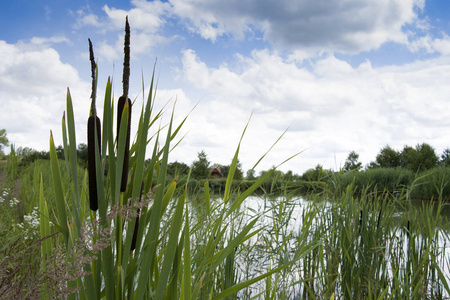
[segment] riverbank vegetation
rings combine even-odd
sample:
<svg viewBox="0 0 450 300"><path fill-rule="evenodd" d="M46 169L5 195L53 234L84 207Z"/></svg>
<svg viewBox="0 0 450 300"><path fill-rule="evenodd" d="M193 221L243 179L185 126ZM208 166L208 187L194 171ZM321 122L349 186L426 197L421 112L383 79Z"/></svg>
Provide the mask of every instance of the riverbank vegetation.
<svg viewBox="0 0 450 300"><path fill-rule="evenodd" d="M169 164L169 154L174 144L179 147L178 134L188 115L179 125L173 122L174 108L165 127L157 126L164 112L154 111L155 91L152 77L147 96L140 107L128 100L129 52L129 27L126 21L124 72L124 91L115 108L109 79L106 85L101 119L96 113L97 68L90 44L92 78L91 111L87 124L88 146L77 146L71 94L67 91L66 110L62 115L62 147L56 147L52 134L49 138L49 153L29 160L24 159L24 150L12 148L0 175L0 206L2 210L0 228L0 299L300 299L442 299L450 295L447 243L448 222L443 213L447 184L447 168L415 170L401 167L374 166L361 171L354 152L341 172L336 173L318 166L299 176L291 172L282 173L274 168L256 175L250 170L245 178L239 162L240 143L245 137L245 128L229 165L209 165L206 153L201 153L191 167L179 162ZM421 194L439 201L422 203L419 207L413 206L413 195ZM130 118L138 116L136 139L130 140ZM147 149L152 155L146 159ZM212 177L211 167L216 169Z"/></svg>

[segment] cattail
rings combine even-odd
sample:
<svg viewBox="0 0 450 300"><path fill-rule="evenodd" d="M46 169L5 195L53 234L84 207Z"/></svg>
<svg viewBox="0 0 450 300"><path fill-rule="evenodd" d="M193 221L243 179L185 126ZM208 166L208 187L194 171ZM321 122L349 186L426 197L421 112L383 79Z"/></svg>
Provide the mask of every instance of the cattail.
<svg viewBox="0 0 450 300"><path fill-rule="evenodd" d="M92 81L91 104L90 114L87 126L88 130L87 134L88 162L89 190L90 209L94 211L98 210L98 201L97 188L96 171L95 148L95 127L97 131L97 138L99 153L99 157L101 153L101 127L100 120L97 116L95 107L96 93L97 67L94 59L94 55L91 41L88 39L89 43L89 47L91 66Z"/></svg>
<svg viewBox="0 0 450 300"><path fill-rule="evenodd" d="M118 102L117 119L117 141L119 141L119 134L122 114L124 109L125 105L128 104L128 116L127 133L126 138L124 159L120 191L125 192L127 183L129 160L130 137L131 125L131 111L132 105L131 101L128 97L129 82L130 70L130 29L128 21L128 17L126 17L125 31L124 54L123 84L123 95L119 98Z"/></svg>
<svg viewBox="0 0 450 300"><path fill-rule="evenodd" d="M136 247L136 243L138 231L139 225L139 220L140 208L138 208L136 220L133 234L131 246L130 250L133 251L134 251ZM140 201L142 200L142 196L144 188L144 183L142 183L141 186L140 197Z"/></svg>

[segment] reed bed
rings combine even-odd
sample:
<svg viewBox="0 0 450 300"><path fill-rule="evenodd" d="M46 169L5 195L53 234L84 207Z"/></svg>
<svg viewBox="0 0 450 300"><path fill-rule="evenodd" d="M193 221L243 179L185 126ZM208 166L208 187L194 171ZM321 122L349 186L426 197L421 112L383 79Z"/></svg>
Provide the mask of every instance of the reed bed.
<svg viewBox="0 0 450 300"><path fill-rule="evenodd" d="M338 176L334 178L332 190L323 190L326 185L318 184L306 202L289 192L289 188L272 184L271 189L278 194L275 198L267 194L255 198L255 192L273 176L274 168L257 180L245 186L232 185L245 128L234 154L225 185L219 198L209 193L209 181L204 182L203 192L190 193L188 189L189 176L184 180L168 180L166 173L171 148L179 145L178 135L187 117L179 124L174 124L174 109L166 126L157 126L165 112L153 110L156 93L152 79L147 96L140 109L137 132L132 140L130 132L130 118L135 117L137 104L128 100L129 50L129 27L126 21L124 77L124 92L115 111L109 78L105 89L102 120L97 116L95 107L97 70L91 45L92 86L91 113L88 121L89 165L87 172L80 169L77 160L73 100L68 89L62 124L64 160L58 159L54 138L50 135L50 162L46 164L36 163L31 177L26 179L32 192L28 191L30 207L37 207L39 216L38 237L33 240L34 249L39 248L39 255L33 256L34 272L28 273L7 248L2 248L4 255L1 262L7 272L0 273L0 298L6 294L3 283L16 287L13 294L16 299L53 298L84 299L385 299L443 299L450 296L448 281L447 220L442 216L443 202L431 203L418 209L412 207L409 188L394 197L389 193L374 193L366 189L355 193L352 183L343 187ZM9 173L17 177L16 162L12 153ZM31 246L15 247L17 254ZM145 163L147 152L151 153L150 163ZM32 274L34 280L29 281L26 274ZM20 284L26 279L29 285ZM10 205L8 200L0 205Z"/></svg>

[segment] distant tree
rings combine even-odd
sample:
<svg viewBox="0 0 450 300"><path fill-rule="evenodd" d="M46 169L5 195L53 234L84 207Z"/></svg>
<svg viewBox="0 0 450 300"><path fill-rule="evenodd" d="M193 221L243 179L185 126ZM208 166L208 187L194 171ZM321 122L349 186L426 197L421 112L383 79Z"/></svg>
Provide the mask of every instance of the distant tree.
<svg viewBox="0 0 450 300"><path fill-rule="evenodd" d="M405 169L411 170L414 172L418 171L417 168L419 163L418 160L418 154L416 150L413 147L405 145L403 149L400 154L400 166Z"/></svg>
<svg viewBox="0 0 450 300"><path fill-rule="evenodd" d="M431 169L437 165L439 160L435 152L434 148L429 145L425 143L416 145L415 149L409 146L405 146L400 155L401 159L401 166L406 169L410 170L414 172L420 172Z"/></svg>
<svg viewBox="0 0 450 300"><path fill-rule="evenodd" d="M176 162L169 163L167 167L167 174L171 175L175 177L176 176L187 175L189 172L189 166L186 164L181 162L175 161Z"/></svg>
<svg viewBox="0 0 450 300"><path fill-rule="evenodd" d="M416 145L416 150L418 154L418 164L417 169L421 171L428 170L433 168L437 166L439 160L434 148L428 144L424 143Z"/></svg>
<svg viewBox="0 0 450 300"><path fill-rule="evenodd" d="M58 159L64 159L64 150L63 146L59 145L56 149L56 151Z"/></svg>
<svg viewBox="0 0 450 300"><path fill-rule="evenodd" d="M441 155L440 158L439 164L443 166L450 167L450 148L446 148Z"/></svg>
<svg viewBox="0 0 450 300"><path fill-rule="evenodd" d="M233 180L242 180L244 177L243 173L242 166L239 160L237 162ZM219 167L221 171L221 173L225 178L228 176L230 168L230 165L228 165L214 164L215 167Z"/></svg>
<svg viewBox="0 0 450 300"><path fill-rule="evenodd" d="M3 148L8 146L9 144L9 140L7 138L7 134L6 129L0 129L0 153L3 153Z"/></svg>
<svg viewBox="0 0 450 300"><path fill-rule="evenodd" d="M250 169L246 172L246 175L245 179L248 180L254 180L256 179L255 175L255 171L254 169Z"/></svg>
<svg viewBox="0 0 450 300"><path fill-rule="evenodd" d="M283 174L283 178L281 178L285 181L292 181L294 176L292 171L290 170L287 171L287 172Z"/></svg>
<svg viewBox="0 0 450 300"><path fill-rule="evenodd" d="M319 163L315 168L311 168L306 171L305 172L301 177L302 180L309 181L320 181L324 179L329 173L324 170L322 166Z"/></svg>
<svg viewBox="0 0 450 300"><path fill-rule="evenodd" d="M198 153L198 158L197 160L193 162L192 172L191 174L193 178L198 179L203 179L208 178L208 177L210 173L210 162L208 161L206 153L202 150L202 151Z"/></svg>
<svg viewBox="0 0 450 300"><path fill-rule="evenodd" d="M382 168L395 168L400 167L400 153L393 149L388 145L387 145L381 149L379 154L376 157L376 164L371 166L378 166Z"/></svg>
<svg viewBox="0 0 450 300"><path fill-rule="evenodd" d="M360 162L358 162L359 156L355 151L351 151L348 156L344 164L344 171L348 172L349 171L354 171L352 170L358 171L361 169L362 165L362 163Z"/></svg>
<svg viewBox="0 0 450 300"><path fill-rule="evenodd" d="M30 155L35 152L36 152L36 150L29 147L18 147L16 150L16 155L23 157L29 156Z"/></svg>
<svg viewBox="0 0 450 300"><path fill-rule="evenodd" d="M242 165L239 160L238 158L235 171L234 176L234 180L243 180L244 178L244 174L242 169Z"/></svg>
<svg viewBox="0 0 450 300"><path fill-rule="evenodd" d="M77 148L77 154L79 159L83 161L88 161L88 153L87 144L83 143L80 143Z"/></svg>

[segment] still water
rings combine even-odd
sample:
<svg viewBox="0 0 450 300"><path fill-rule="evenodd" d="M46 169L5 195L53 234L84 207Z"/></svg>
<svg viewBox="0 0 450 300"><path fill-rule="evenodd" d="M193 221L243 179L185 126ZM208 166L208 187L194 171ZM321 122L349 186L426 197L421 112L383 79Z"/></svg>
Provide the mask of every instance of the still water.
<svg viewBox="0 0 450 300"><path fill-rule="evenodd" d="M240 212L244 220L258 219L254 229L262 230L258 234L251 238L247 244L248 251L241 251L238 260L238 277L245 278L253 277L293 259L299 247L306 244L299 242L300 237L310 241L321 237L311 232L322 232L324 238L326 234L333 235L333 233L324 233L322 226L333 220L332 214L336 214L336 202L324 200L309 200L299 197L287 200L281 197L270 198L253 196L246 199L242 205ZM427 211L430 202L414 201L409 206L406 202L397 203L389 215L392 225L386 234L388 238L380 251L386 252L383 258L388 266L384 270L388 277L396 273L398 279L409 280L405 274L410 274L406 271L414 262L414 256L410 252L418 251L417 257L422 257L427 249L427 244L430 240L434 245L434 250L427 254L438 264L445 277L445 281L449 284L450 272L449 266L450 258L450 242L448 234L450 214L450 205L442 204L439 216L441 217L439 224L431 229L433 240L428 239L420 233L415 234L412 243L409 231L414 231L408 219L415 220L422 218L423 211ZM289 273L284 274L284 279L280 280L280 284L284 285L289 295L288 299L305 298L305 284L292 284L301 281L309 274L307 268L311 268L307 259L299 261L298 267L291 268ZM249 289L240 292L240 298L245 299L263 292L266 288L264 283L260 282ZM318 261L319 265L315 276L327 276L327 265L331 262L325 259ZM317 279L308 287L317 292L324 290L327 281ZM438 203L434 203L431 222L435 221ZM338 276L336 293L341 295L342 289L338 286L342 279ZM392 261L396 262L403 273L392 269ZM352 243L361 243L360 237L356 237ZM359 257L352 257L356 264L360 264ZM340 265L336 272L344 272L344 267ZM235 218L235 222L244 223L241 218ZM448 292L444 290L443 294L448 296ZM431 226L424 225L425 230ZM359 225L357 217L355 225ZM349 228L355 224L348 224ZM438 286L443 283L438 281Z"/></svg>

